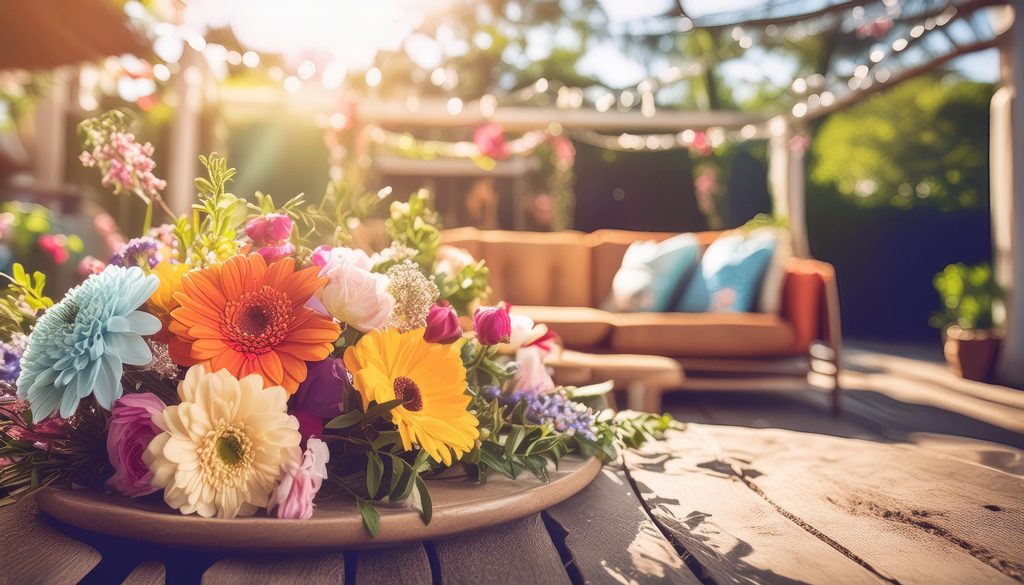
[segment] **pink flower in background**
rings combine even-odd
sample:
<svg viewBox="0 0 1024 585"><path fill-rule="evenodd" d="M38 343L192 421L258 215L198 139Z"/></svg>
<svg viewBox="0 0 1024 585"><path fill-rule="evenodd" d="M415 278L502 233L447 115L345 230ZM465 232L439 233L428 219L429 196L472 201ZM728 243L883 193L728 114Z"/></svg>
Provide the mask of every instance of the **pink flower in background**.
<svg viewBox="0 0 1024 585"><path fill-rule="evenodd" d="M473 319L474 328L479 342L484 345L493 345L508 341L511 334L512 325L508 308L505 304L491 307L481 307L474 312Z"/></svg>
<svg viewBox="0 0 1024 585"><path fill-rule="evenodd" d="M455 342L462 337L462 331L457 312L445 301L440 301L429 309L424 337L427 342L447 344Z"/></svg>
<svg viewBox="0 0 1024 585"><path fill-rule="evenodd" d="M108 456L111 464L115 469L115 474L107 480L107 486L131 498L147 495L157 490L149 484L153 474L141 457L153 439L161 431L151 418L163 412L165 405L161 400L151 393L126 394L116 402L111 412L107 441Z"/></svg>
<svg viewBox="0 0 1024 585"><path fill-rule="evenodd" d="M550 226L554 222L555 214L555 206L553 197L546 193L542 193L535 196L532 200L530 206L530 211L535 222L540 226Z"/></svg>
<svg viewBox="0 0 1024 585"><path fill-rule="evenodd" d="M695 133L694 139L691 145L692 150L699 156L709 156L712 152L712 148L706 133L702 131L699 131Z"/></svg>
<svg viewBox="0 0 1024 585"><path fill-rule="evenodd" d="M499 124L493 123L489 123L479 127L474 133L473 141L479 150L481 154L496 160L503 160L508 158L510 154L508 145L505 139L503 129Z"/></svg>
<svg viewBox="0 0 1024 585"><path fill-rule="evenodd" d="M567 168L573 165L576 155L576 151L572 141L560 133L559 135L551 135L548 140L554 151L558 164L563 168Z"/></svg>
<svg viewBox="0 0 1024 585"><path fill-rule="evenodd" d="M313 501L323 482L328 477L326 466L330 457L330 452L325 442L315 438L310 438L300 462L290 460L282 466L280 483L269 496L268 512L276 512L276 517L284 519L307 519L313 516Z"/></svg>
<svg viewBox="0 0 1024 585"><path fill-rule="evenodd" d="M52 234L44 234L38 237L37 243L40 249L49 254L56 264L62 264L67 261L69 254L65 245L64 241L60 238Z"/></svg>
<svg viewBox="0 0 1024 585"><path fill-rule="evenodd" d="M92 151L82 152L78 160L86 167L98 167L104 174L101 182L104 186L112 189L115 194L132 193L138 192L148 198L155 198L162 189L166 188L166 182L156 177L153 173L156 165L152 158L154 150L151 143L138 143L133 134L125 132L111 132L107 138L96 143Z"/></svg>

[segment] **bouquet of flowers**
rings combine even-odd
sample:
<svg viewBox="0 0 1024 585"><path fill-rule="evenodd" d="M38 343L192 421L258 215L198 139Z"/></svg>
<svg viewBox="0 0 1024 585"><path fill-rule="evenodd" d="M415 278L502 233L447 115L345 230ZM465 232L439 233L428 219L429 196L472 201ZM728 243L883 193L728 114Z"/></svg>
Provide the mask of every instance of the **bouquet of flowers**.
<svg viewBox="0 0 1024 585"><path fill-rule="evenodd" d="M371 535L379 529L378 502L406 502L430 522L429 478L456 465L482 483L492 471L514 478L526 471L545 481L558 460L571 452L611 460L620 444L636 445L673 425L669 416L616 417L584 406L579 389L555 387L543 363L544 354L554 349L554 334L501 304L485 306L487 268L464 252L442 247L436 219L423 192L392 205L387 227L394 244L374 255L348 246L350 228L370 205L335 185L320 205L307 205L301 195L280 206L261 193L253 204L226 191L235 171L217 154L201 158L209 176L195 180L199 198L189 215L146 230L56 304L43 293L44 277L16 268L0 300L0 494L5 504L45 486L106 488L130 498L157 497L183 514L228 518L260 513L287 519L311 518L318 494L329 491L353 501ZM153 176L152 150L125 131L123 116L113 113L83 124L88 149L81 159L104 172L104 183L119 193L137 193L150 207L166 208L158 194L164 183Z"/></svg>

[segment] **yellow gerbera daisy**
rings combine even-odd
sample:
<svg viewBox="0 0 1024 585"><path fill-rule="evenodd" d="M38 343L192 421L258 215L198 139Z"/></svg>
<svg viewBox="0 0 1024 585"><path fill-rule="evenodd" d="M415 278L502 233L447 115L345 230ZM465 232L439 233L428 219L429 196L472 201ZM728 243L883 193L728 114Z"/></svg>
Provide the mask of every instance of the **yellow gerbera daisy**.
<svg viewBox="0 0 1024 585"><path fill-rule="evenodd" d="M372 330L354 346L346 350L344 357L345 365L353 375L355 388L359 391L365 409L371 401L381 403L401 398L406 402L392 410L392 416L407 451L416 443L436 461L449 465L471 449L479 435L477 418L466 410L471 398L466 393L466 371L461 361L459 344L444 345L425 342L423 327L402 333L394 328Z"/></svg>

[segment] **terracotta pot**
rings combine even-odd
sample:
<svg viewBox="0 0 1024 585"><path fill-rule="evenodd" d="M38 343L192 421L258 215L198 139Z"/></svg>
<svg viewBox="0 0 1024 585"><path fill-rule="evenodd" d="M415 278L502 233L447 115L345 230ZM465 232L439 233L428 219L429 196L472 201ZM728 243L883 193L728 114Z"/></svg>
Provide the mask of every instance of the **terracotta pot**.
<svg viewBox="0 0 1024 585"><path fill-rule="evenodd" d="M984 382L988 381L997 355L1002 336L999 332L991 330L965 330L956 326L950 326L945 332L944 352L947 362L954 373L965 379Z"/></svg>

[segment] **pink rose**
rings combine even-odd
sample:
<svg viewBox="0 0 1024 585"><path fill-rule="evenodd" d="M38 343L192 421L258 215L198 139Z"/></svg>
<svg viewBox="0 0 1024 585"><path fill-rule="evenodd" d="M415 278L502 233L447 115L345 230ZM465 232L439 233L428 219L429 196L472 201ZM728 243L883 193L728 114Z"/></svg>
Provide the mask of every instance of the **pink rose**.
<svg viewBox="0 0 1024 585"><path fill-rule="evenodd" d="M278 243L283 242L290 237L293 227L293 220L286 214L273 213L257 217L247 222L245 228L246 235L255 242L259 244Z"/></svg>
<svg viewBox="0 0 1024 585"><path fill-rule="evenodd" d="M474 328L479 342L484 345L493 345L508 341L511 334L511 321L507 305L501 304L493 307L481 307L474 312L473 319Z"/></svg>
<svg viewBox="0 0 1024 585"><path fill-rule="evenodd" d="M364 333L383 326L394 307L396 300L388 290L389 281L387 276L371 271L372 262L365 252L346 248L334 248L328 251L318 250L313 256L314 265L324 262L319 275L329 280L311 299L310 306L318 310L322 310L334 318Z"/></svg>
<svg viewBox="0 0 1024 585"><path fill-rule="evenodd" d="M313 501L327 475L326 465L330 457L330 452L325 442L312 436L307 443L307 447L300 462L290 461L282 465L280 482L269 496L268 513L276 511L276 517L284 519L307 519L313 516Z"/></svg>
<svg viewBox="0 0 1024 585"><path fill-rule="evenodd" d="M158 397L150 393L126 394L114 403L110 419L107 440L107 449L110 462L115 469L115 474L107 480L107 486L126 496L134 498L150 494L157 490L149 484L153 474L143 460L142 455L155 436L161 431L151 418L163 412L165 405Z"/></svg>
<svg viewBox="0 0 1024 585"><path fill-rule="evenodd" d="M462 331L457 312L445 301L440 301L429 309L424 337L427 342L447 344L453 343L462 337Z"/></svg>

